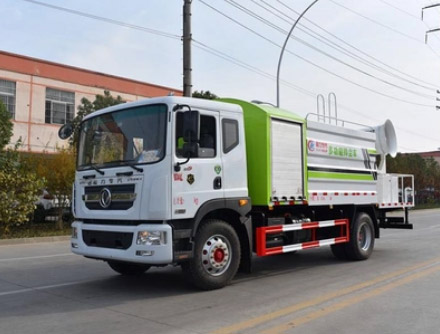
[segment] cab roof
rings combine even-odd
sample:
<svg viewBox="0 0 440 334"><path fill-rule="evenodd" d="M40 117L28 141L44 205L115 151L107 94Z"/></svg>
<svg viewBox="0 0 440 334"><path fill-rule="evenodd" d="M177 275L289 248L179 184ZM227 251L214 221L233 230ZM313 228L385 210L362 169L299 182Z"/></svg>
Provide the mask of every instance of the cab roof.
<svg viewBox="0 0 440 334"><path fill-rule="evenodd" d="M97 116L115 111L147 105L156 104L165 104L171 107L179 104L184 105L190 105L192 109L200 109L207 110L218 111L222 110L231 112L242 113L241 107L236 104L204 99L183 97L169 96L161 97L149 98L136 101L132 102L124 103L102 109L94 112L84 117L84 120Z"/></svg>

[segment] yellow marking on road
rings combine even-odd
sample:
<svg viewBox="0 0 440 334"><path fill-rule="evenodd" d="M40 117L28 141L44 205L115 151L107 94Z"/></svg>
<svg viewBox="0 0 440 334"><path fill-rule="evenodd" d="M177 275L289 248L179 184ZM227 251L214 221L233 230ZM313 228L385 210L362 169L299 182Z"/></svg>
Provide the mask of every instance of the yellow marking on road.
<svg viewBox="0 0 440 334"><path fill-rule="evenodd" d="M418 264L377 277L371 280L360 283L340 290L328 293L318 297L296 304L291 305L269 313L264 314L254 318L220 328L212 332L212 334L231 334L245 329L254 327L258 325L275 319L284 316L294 313L301 310L321 304L325 302L357 291L374 285L379 283L405 274L410 272L430 265L437 264L440 262L440 257L439 257Z"/></svg>
<svg viewBox="0 0 440 334"><path fill-rule="evenodd" d="M383 286L374 289L359 295L354 296L322 308L318 310L297 318L285 323L260 332L260 334L277 334L284 333L289 330L309 322L358 303L370 298L375 297L400 286L413 282L413 281L431 274L440 271L440 266L437 266L427 269L397 280Z"/></svg>

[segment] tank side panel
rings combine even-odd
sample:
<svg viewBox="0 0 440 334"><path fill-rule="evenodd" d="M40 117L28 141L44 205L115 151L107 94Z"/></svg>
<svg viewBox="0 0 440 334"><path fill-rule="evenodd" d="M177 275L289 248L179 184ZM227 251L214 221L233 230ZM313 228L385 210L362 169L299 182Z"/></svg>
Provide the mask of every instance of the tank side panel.
<svg viewBox="0 0 440 334"><path fill-rule="evenodd" d="M377 173L375 143L376 137L374 133L350 129L327 124L308 121L307 134L307 169L309 200L309 205L366 204L377 203Z"/></svg>

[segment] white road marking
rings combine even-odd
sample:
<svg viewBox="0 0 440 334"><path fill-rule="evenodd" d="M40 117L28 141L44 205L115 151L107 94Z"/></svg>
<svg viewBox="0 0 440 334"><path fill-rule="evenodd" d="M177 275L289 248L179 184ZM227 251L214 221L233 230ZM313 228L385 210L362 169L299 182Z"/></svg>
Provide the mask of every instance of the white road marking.
<svg viewBox="0 0 440 334"><path fill-rule="evenodd" d="M28 260L37 259L50 258L59 257L75 255L72 253L61 253L63 254L46 255L40 256L24 257L12 258L0 259L0 262L7 262L21 260Z"/></svg>
<svg viewBox="0 0 440 334"><path fill-rule="evenodd" d="M9 291L0 293L0 297L10 295L23 293L28 292L33 292L43 290L67 286L77 285L89 282L92 282L90 281L78 281L74 282L64 283L51 285L36 287L26 288L17 290Z"/></svg>

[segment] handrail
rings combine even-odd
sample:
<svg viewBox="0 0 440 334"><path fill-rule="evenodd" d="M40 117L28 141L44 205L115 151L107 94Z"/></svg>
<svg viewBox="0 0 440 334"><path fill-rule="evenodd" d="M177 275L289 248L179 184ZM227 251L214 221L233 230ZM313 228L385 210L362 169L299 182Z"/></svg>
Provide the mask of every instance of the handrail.
<svg viewBox="0 0 440 334"><path fill-rule="evenodd" d="M338 120L341 124L342 122L342 128L345 124L345 123L359 126L367 128L372 131L373 131L376 129L372 126L371 126L359 123L348 121L340 119L336 119L335 117L329 117L331 116L327 117L336 120ZM319 118L320 114L316 113L308 113L305 118L307 121L310 115L311 116L317 116L318 121L319 123ZM366 130L368 129L363 129ZM338 126L337 124L336 126Z"/></svg>
<svg viewBox="0 0 440 334"><path fill-rule="evenodd" d="M335 123L337 126L338 122L337 105L337 100L336 95L334 92L330 92L328 95L328 107L330 119L331 119L332 110L331 105L332 98L333 96L335 111L335 115L334 119L337 121ZM331 122L330 120L329 125Z"/></svg>

